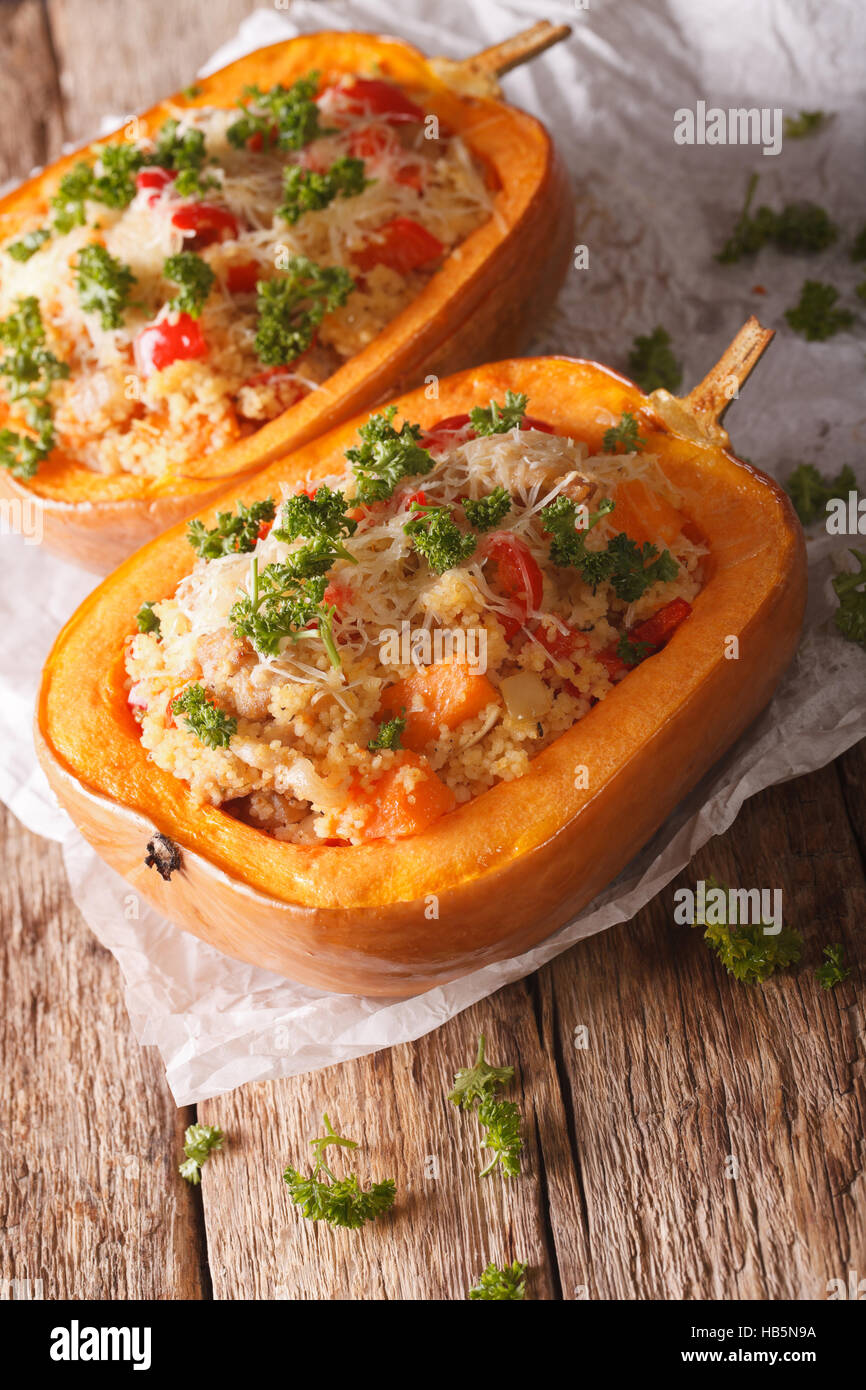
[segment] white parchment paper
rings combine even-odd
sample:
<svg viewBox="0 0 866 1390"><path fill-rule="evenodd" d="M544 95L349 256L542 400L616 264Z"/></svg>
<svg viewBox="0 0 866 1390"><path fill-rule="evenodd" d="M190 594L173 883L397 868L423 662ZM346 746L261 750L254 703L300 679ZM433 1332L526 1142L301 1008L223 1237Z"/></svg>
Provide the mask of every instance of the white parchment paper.
<svg viewBox="0 0 866 1390"><path fill-rule="evenodd" d="M716 1L591 0L591 9L554 0L516 3L405 0L401 7L369 0L327 5L295 0L289 16L274 9L258 10L208 65L209 69L296 32L350 27L404 36L428 52L461 57L542 17L572 23L572 39L504 80L508 99L540 116L553 132L576 180L580 241L590 248L590 268L573 274L532 350L589 356L624 369L631 339L661 323L670 331L688 385L702 377L750 311L782 331L728 421L739 451L782 479L801 461L834 472L849 462L865 491L863 323L824 344L809 344L786 329L783 316L807 277L833 282L849 306L864 269L851 264L847 247L866 218L862 190L862 57L866 27L861 6L812 0ZM702 844L731 825L745 799L767 785L814 770L866 735L866 654L835 634L830 576L856 538L829 537L820 526L810 540L810 599L803 645L769 709L660 830L639 858L573 923L527 954L411 1000L370 1000L325 994L230 959L182 932L131 896L128 885L95 856L53 801L32 751L30 724L41 665L59 627L92 587L93 579L14 536L4 535L0 623L4 643L0 672L0 797L29 828L61 842L73 894L87 922L120 963L133 1027L142 1043L159 1046L177 1104L193 1103L249 1081L297 1074L421 1036L480 998L532 971L579 939L629 918L684 866ZM783 257L771 250L737 266L719 267L712 256L728 234L752 170L761 173L759 200L775 205L807 196L827 206L843 229L838 245L815 258ZM826 132L765 157L757 146L675 146L673 112L700 100L711 105L825 109L836 113Z"/></svg>

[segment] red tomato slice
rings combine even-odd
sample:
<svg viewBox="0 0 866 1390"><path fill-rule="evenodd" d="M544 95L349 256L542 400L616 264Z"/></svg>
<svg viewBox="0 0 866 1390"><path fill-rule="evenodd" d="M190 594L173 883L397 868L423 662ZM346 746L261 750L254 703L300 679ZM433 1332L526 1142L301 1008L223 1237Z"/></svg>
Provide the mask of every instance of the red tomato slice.
<svg viewBox="0 0 866 1390"><path fill-rule="evenodd" d="M439 259L445 249L443 244L420 224L412 219L404 217L397 217L378 229L377 235L382 239L370 243L354 254L354 261L360 269L367 271L380 264L385 265L403 275Z"/></svg>
<svg viewBox="0 0 866 1390"><path fill-rule="evenodd" d="M475 431L470 428L470 417L467 413L446 418L436 424L419 440L420 446L433 451L449 449L456 446L455 435L461 435L459 443L464 443L477 437ZM525 417L520 429L533 429L552 434L556 434L556 427L533 417Z"/></svg>
<svg viewBox="0 0 866 1390"><path fill-rule="evenodd" d="M200 248L214 243L237 238L239 231L237 219L226 209L215 205L202 203L194 203L178 207L172 214L172 225L182 231L191 231L195 234L185 243L194 248Z"/></svg>
<svg viewBox="0 0 866 1390"><path fill-rule="evenodd" d="M510 531L491 532L482 542L479 548L480 556L494 561L497 583L504 596L512 601L513 616L498 615L507 639L511 640L525 623L531 609L538 609L543 596L543 576L541 570L524 541Z"/></svg>
<svg viewBox="0 0 866 1390"><path fill-rule="evenodd" d="M135 341L135 355L141 371L144 376L163 370L175 361L199 358L207 354L208 349L199 323L186 313L181 313L174 322L167 319L150 325L140 332Z"/></svg>
<svg viewBox="0 0 866 1390"><path fill-rule="evenodd" d="M150 166L138 171L136 175L136 186L138 191L149 190L149 195L146 200L148 205L152 206L157 202L162 191L177 178L177 172L160 166Z"/></svg>
<svg viewBox="0 0 866 1390"><path fill-rule="evenodd" d="M231 294L251 293L255 292L257 283L262 276L262 269L259 263L255 261L248 261L235 264L229 267L227 273L227 286Z"/></svg>
<svg viewBox="0 0 866 1390"><path fill-rule="evenodd" d="M670 639L676 629L692 612L692 606L683 598L676 598L666 604L648 619L636 625L628 634L630 639L635 642L647 643L657 648L664 646Z"/></svg>
<svg viewBox="0 0 866 1390"><path fill-rule="evenodd" d="M390 121L421 121L425 118L422 109L397 87L388 82L376 79L357 78L349 84L336 89L340 106L350 114L357 115L377 116Z"/></svg>

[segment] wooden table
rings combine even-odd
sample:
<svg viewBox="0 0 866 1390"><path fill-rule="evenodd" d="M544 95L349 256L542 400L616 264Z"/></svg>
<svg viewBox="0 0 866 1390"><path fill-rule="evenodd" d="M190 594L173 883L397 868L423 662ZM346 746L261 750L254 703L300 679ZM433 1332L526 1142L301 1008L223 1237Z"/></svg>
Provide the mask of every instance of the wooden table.
<svg viewBox="0 0 866 1390"><path fill-rule="evenodd" d="M828 1279L866 1272L866 1207L863 1200L863 1020L856 1003L866 956L866 744L829 767L753 798L729 832L699 853L683 883L713 874L733 883L782 885L789 919L807 938L807 967L756 989L729 979L694 930L673 926L672 885L630 923L579 945L526 981L513 985L418 1042L292 1081L255 1084L198 1108L199 1119L224 1127L230 1146L206 1166L201 1189L190 1189L176 1174L184 1129L195 1114L174 1108L156 1053L140 1048L130 1033L118 968L89 932L71 903L57 846L37 840L4 814L4 870L0 886L2 924L2 1279L41 1279L46 1299L460 1298L486 1263L520 1257L530 1264L532 1298L823 1298ZM187 83L208 53L231 34L254 0L24 0L0 4L0 73L8 119L0 125L0 178L56 156L62 140L86 138L104 111L130 112ZM287 1161L301 1166L324 1109L351 1135L364 1140L368 1175L397 1177L399 1202L391 1216L361 1232L334 1231L300 1219L280 1177ZM493 1061L514 1061L527 1138L525 1177L478 1181L475 1123L445 1102L452 1072L470 1058L483 1028ZM818 988L811 968L830 941L842 941L855 968L849 980L829 993ZM588 1047L574 1046L578 1027L587 1028Z"/></svg>

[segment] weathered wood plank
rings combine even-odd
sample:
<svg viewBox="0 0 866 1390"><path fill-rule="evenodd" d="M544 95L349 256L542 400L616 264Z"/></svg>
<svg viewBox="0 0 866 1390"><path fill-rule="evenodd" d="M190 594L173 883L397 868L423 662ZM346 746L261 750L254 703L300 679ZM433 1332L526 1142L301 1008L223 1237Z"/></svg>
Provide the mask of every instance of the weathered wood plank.
<svg viewBox="0 0 866 1390"><path fill-rule="evenodd" d="M862 740L833 764L838 773L847 811L859 846L862 861L866 866L866 740Z"/></svg>
<svg viewBox="0 0 866 1390"><path fill-rule="evenodd" d="M487 1262L522 1258L532 1266L529 1296L546 1300L558 1295L557 1269L549 1242L548 1203L560 1264L571 1280L584 1264L577 1188L568 1145L567 1128L551 1059L542 1052L528 989L518 983L417 1042L309 1076L278 1083L252 1085L199 1107L200 1119L226 1128L230 1146L205 1166L203 1185L212 1279L216 1298L367 1299L462 1299ZM364 1180L395 1176L399 1193L394 1211L368 1228L349 1232L305 1221L291 1205L281 1175L287 1161L302 1169L325 1110L338 1130L363 1143L363 1153L350 1156ZM455 1069L472 1059L480 1030L487 1034L490 1060L514 1063L519 1071L507 1095L520 1102L525 1118L525 1173L518 1179L478 1178L478 1125L474 1117L457 1111L446 1099Z"/></svg>
<svg viewBox="0 0 866 1390"><path fill-rule="evenodd" d="M26 176L34 166L44 164L58 153L63 139L63 127L58 82L49 30L40 0L11 0L0 7L0 83L6 115L0 123L0 181Z"/></svg>
<svg viewBox="0 0 866 1390"><path fill-rule="evenodd" d="M0 1080L0 1280L42 1280L45 1299L202 1298L199 1198L179 1178L176 1167L189 1114L174 1108L157 1054L139 1047L130 1030L117 966L88 930L71 903L59 849L26 832L5 810L0 811L3 871L0 881L0 1054L4 1058Z"/></svg>
<svg viewBox="0 0 866 1390"><path fill-rule="evenodd" d="M866 1263L866 1213L862 1199L864 1098L856 1003L861 991L866 939L860 929L866 907L866 890L859 855L840 801L836 773L831 767L748 801L731 832L701 851L688 872L627 926L587 942L542 970L537 985L546 1009L554 1012L563 1076L574 1106L576 1142L591 1246L590 1298L825 1298L827 1281ZM736 885L784 888L787 918L807 939L802 971L753 989L729 978L696 932L673 924L673 889L712 875ZM821 991L812 974L823 944L841 940L856 968L850 979L830 992ZM588 1027L589 1047L574 1048L574 1028Z"/></svg>
<svg viewBox="0 0 866 1390"><path fill-rule="evenodd" d="M236 31L242 19L259 6L256 0L208 0L204 7L200 0L165 0L161 3L130 4L128 0L48 0L48 12L59 64L68 139L81 141L94 132L105 113L124 115L139 111L191 83L199 66ZM96 55L110 55L110 61L95 61Z"/></svg>

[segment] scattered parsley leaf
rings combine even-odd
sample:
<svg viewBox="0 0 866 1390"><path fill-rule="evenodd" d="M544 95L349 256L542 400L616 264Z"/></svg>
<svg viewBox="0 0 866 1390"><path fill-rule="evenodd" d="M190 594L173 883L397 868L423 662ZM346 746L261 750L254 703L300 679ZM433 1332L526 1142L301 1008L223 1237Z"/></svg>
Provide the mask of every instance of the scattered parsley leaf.
<svg viewBox="0 0 866 1390"><path fill-rule="evenodd" d="M122 326L132 287L137 281L130 267L111 255L101 244L90 244L80 250L76 264L76 286L80 305L84 312L98 313L103 330L117 329Z"/></svg>
<svg viewBox="0 0 866 1390"><path fill-rule="evenodd" d="M715 951L728 972L741 981L748 983L762 983L778 971L798 962L802 953L802 940L799 933L783 926L779 932L771 935L764 932L764 923L750 924L739 924L736 920L727 924L708 924L699 918L695 924L705 926L704 939ZM707 882L707 887L730 891L711 877Z"/></svg>
<svg viewBox="0 0 866 1390"><path fill-rule="evenodd" d="M857 482L851 466L844 466L835 479L825 478L813 464L801 464L790 475L785 485L786 490L791 498L801 523L806 526L825 516L828 502L840 498L847 499L849 492L857 489Z"/></svg>
<svg viewBox="0 0 866 1390"><path fill-rule="evenodd" d="M798 140L809 137L817 133L825 127L829 119L826 112L822 110L801 110L796 117L786 116L784 120L783 133L785 138Z"/></svg>
<svg viewBox="0 0 866 1390"><path fill-rule="evenodd" d="M833 223L825 210L812 202L805 201L787 205L775 217L772 239L777 249L786 254L816 253L831 245L838 238L838 227Z"/></svg>
<svg viewBox="0 0 866 1390"><path fill-rule="evenodd" d="M427 559L429 565L438 575L460 565L472 555L477 545L476 535L462 532L454 520L452 510L446 506L430 506L413 501L410 507L411 519L403 527L404 533L410 537L414 548Z"/></svg>
<svg viewBox="0 0 866 1390"><path fill-rule="evenodd" d="M146 601L139 610L135 618L139 633L149 633L153 632L159 635L160 631L160 621L154 610L153 601Z"/></svg>
<svg viewBox="0 0 866 1390"><path fill-rule="evenodd" d="M184 1162L179 1165L179 1171L182 1177L193 1185L198 1185L201 1181L201 1168L212 1152L220 1151L225 1145L225 1136L221 1128L196 1123L188 1127L185 1133L184 1153L186 1157Z"/></svg>
<svg viewBox="0 0 866 1390"><path fill-rule="evenodd" d="M399 431L394 430L393 422L397 406L390 406L384 411L374 415L358 430L362 443L349 449L345 457L353 464L357 490L352 504L365 504L388 499L399 482L406 477L429 473L434 466L434 460L430 453L417 442L422 433L421 426L404 421Z"/></svg>
<svg viewBox="0 0 866 1390"><path fill-rule="evenodd" d="M859 566L859 571L844 571L836 575L831 582L840 602L835 614L835 625L845 638L857 643L866 649L866 552L850 549Z"/></svg>
<svg viewBox="0 0 866 1390"><path fill-rule="evenodd" d="M485 1061L485 1037L481 1034L474 1067L460 1069L455 1075L453 1089L447 1098L460 1109L475 1109L483 1131L481 1147L491 1149L494 1155L480 1171L480 1176L486 1176L498 1166L509 1176L518 1176L521 1170L520 1153L522 1149L519 1108L514 1102L499 1100L496 1095L497 1088L513 1079L514 1067L494 1067Z"/></svg>
<svg viewBox="0 0 866 1390"><path fill-rule="evenodd" d="M228 140L237 148L242 148L258 137L260 149L267 150L275 146L283 150L298 150L321 136L332 132L320 125L320 110L315 100L319 83L319 73L311 72L288 88L279 83L264 92L256 86L248 86L245 90L245 100L238 103L243 113L227 130Z"/></svg>
<svg viewBox="0 0 866 1390"><path fill-rule="evenodd" d="M785 312L785 317L792 329L801 334L809 341L825 341L841 330L850 327L855 320L851 310L834 308L840 294L832 285L808 279L803 286L798 304Z"/></svg>
<svg viewBox="0 0 866 1390"><path fill-rule="evenodd" d="M237 731L237 721L233 716L229 716L207 697L205 690L199 683L187 687L172 701L171 708L173 714L183 714L187 726L204 745L212 749L228 748L231 740Z"/></svg>
<svg viewBox="0 0 866 1390"><path fill-rule="evenodd" d="M670 336L661 326L657 326L650 335L637 335L628 359L628 368L634 380L647 395L660 387L674 393L682 380L682 370L670 347Z"/></svg>
<svg viewBox="0 0 866 1390"><path fill-rule="evenodd" d="M475 1064L471 1067L458 1069L454 1078L454 1087L447 1098L458 1108L473 1109L477 1101L485 1099L492 1094L498 1086L508 1084L514 1077L514 1066L494 1067L485 1060L485 1036L480 1034L478 1048Z"/></svg>
<svg viewBox="0 0 866 1390"><path fill-rule="evenodd" d="M464 498L462 503L464 512L471 526L477 531L484 532L496 527L511 509L512 501L510 493L501 485L497 485L491 492L478 499Z"/></svg>
<svg viewBox="0 0 866 1390"><path fill-rule="evenodd" d="M639 427L635 416L627 412L622 414L618 425L610 428L604 434L602 444L603 451L607 453L617 453L621 444L624 453L631 453L638 452L640 448L646 444L646 440L637 434Z"/></svg>
<svg viewBox="0 0 866 1390"><path fill-rule="evenodd" d="M393 1179L377 1182L364 1189L354 1173L343 1179L337 1179L325 1162L325 1150L331 1146L357 1149L357 1143L336 1134L326 1113L324 1119L325 1135L310 1142L315 1154L315 1163L312 1171L307 1177L289 1165L283 1175L293 1203L299 1206L304 1217L314 1221L323 1220L336 1227L356 1229L377 1218L392 1207L395 1199L395 1183Z"/></svg>
<svg viewBox="0 0 866 1390"><path fill-rule="evenodd" d="M248 505L237 503L237 512L217 512L217 525L209 530L200 520L192 520L187 526L187 539L198 555L208 561L230 554L248 553L254 550L264 525L273 521L275 514L275 504L273 498L266 498Z"/></svg>
<svg viewBox="0 0 866 1390"><path fill-rule="evenodd" d="M258 283L257 302L258 318L255 349L260 361L267 365L284 365L294 361L311 346L317 329L325 315L343 305L356 284L345 267L322 267L302 255L291 258L285 274Z"/></svg>
<svg viewBox="0 0 866 1390"><path fill-rule="evenodd" d="M866 261L866 226L864 226L857 235L852 245L850 253L850 259L855 262Z"/></svg>
<svg viewBox="0 0 866 1390"><path fill-rule="evenodd" d="M368 749L373 752L382 749L398 750L402 748L401 738L406 726L406 717L395 717L382 723L375 738L368 743Z"/></svg>
<svg viewBox="0 0 866 1390"><path fill-rule="evenodd" d="M827 959L816 968L815 972L817 980L823 989L828 990L848 977L851 973L851 969L846 965L844 957L844 949L840 943L823 947L823 954Z"/></svg>
<svg viewBox="0 0 866 1390"><path fill-rule="evenodd" d="M27 233L17 241L9 244L6 248L7 253L15 260L19 262L24 262L30 259L51 236L51 230L47 227L41 227Z"/></svg>
<svg viewBox="0 0 866 1390"><path fill-rule="evenodd" d="M187 314L194 319L199 318L215 280L215 273L207 262L199 255L191 251L182 251L166 259L163 270L164 277L178 285L180 291L170 302L168 307L172 310Z"/></svg>
<svg viewBox="0 0 866 1390"><path fill-rule="evenodd" d="M327 582L323 574L301 575L297 573L297 556L302 552L295 552L294 563L270 564L259 575L257 557L252 557L249 595L236 602L230 611L229 620L236 634L249 640L260 655L277 655L285 638L293 642L312 635L314 626L326 649L332 666L339 668L341 664L333 634L333 616L336 609L323 601Z"/></svg>
<svg viewBox="0 0 866 1390"><path fill-rule="evenodd" d="M487 436L507 432L522 425L528 403L528 396L523 393L516 393L506 390L504 407L491 400L487 408L475 407L470 411L470 425L477 435Z"/></svg>
<svg viewBox="0 0 866 1390"><path fill-rule="evenodd" d="M468 1299L472 1301L525 1301L525 1278L527 1267L526 1263L516 1260L501 1270L491 1262L480 1275L476 1284L468 1293Z"/></svg>
<svg viewBox="0 0 866 1390"><path fill-rule="evenodd" d="M365 176L365 165L361 159L350 157L341 157L334 162L326 172L319 172L290 164L283 172L283 201L275 214L293 226L305 213L325 209L336 197L347 198L360 194L371 183Z"/></svg>

